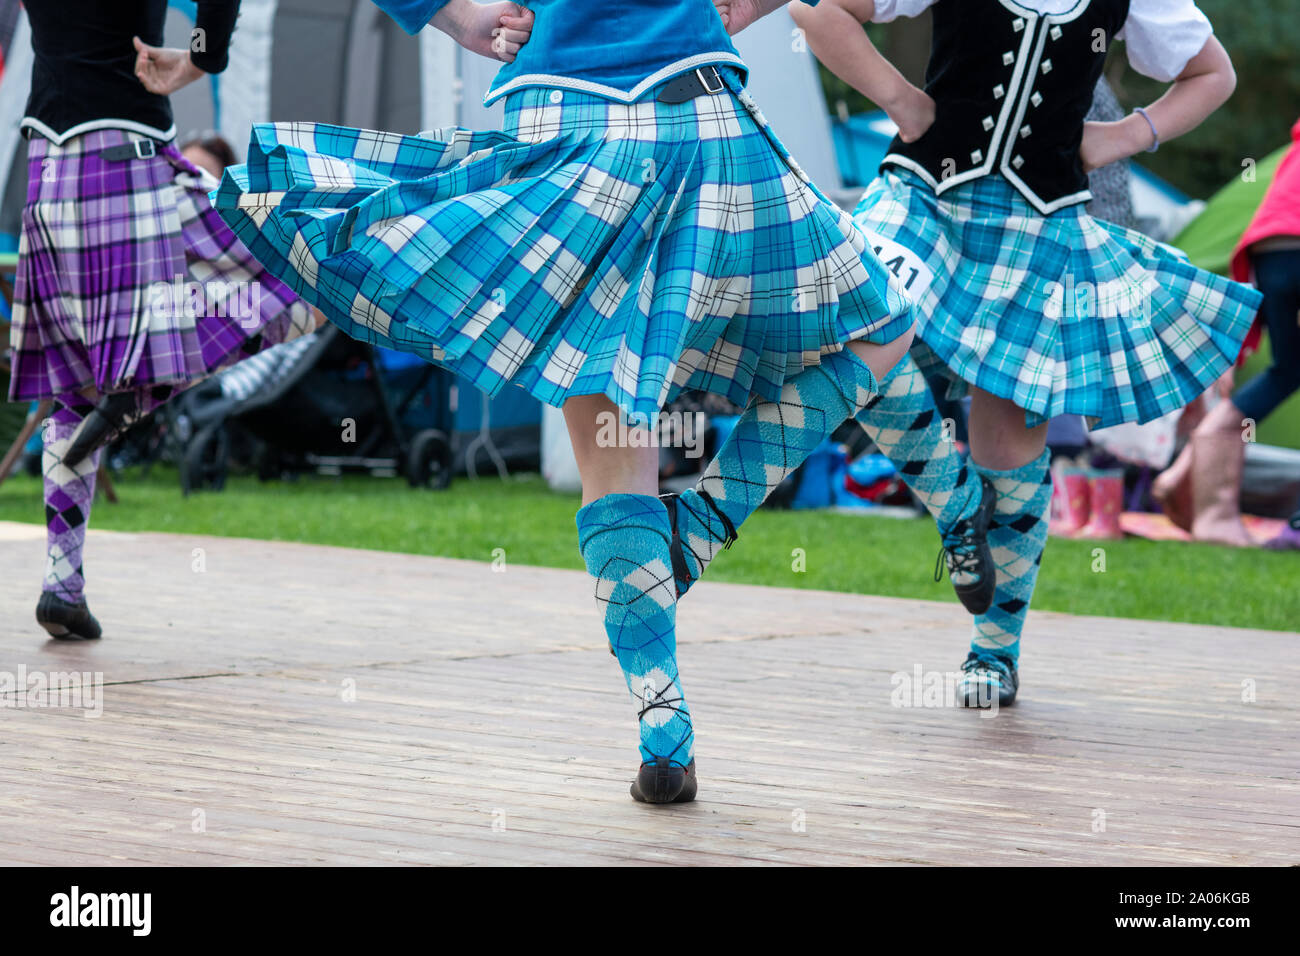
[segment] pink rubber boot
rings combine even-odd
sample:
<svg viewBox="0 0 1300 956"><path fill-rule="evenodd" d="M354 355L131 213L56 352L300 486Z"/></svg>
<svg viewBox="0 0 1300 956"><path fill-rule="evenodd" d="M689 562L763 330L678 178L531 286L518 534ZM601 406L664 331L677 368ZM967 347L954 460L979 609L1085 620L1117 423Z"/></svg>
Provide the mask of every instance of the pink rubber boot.
<svg viewBox="0 0 1300 956"><path fill-rule="evenodd" d="M1091 505L1091 514L1088 524L1078 532L1078 537L1102 540L1118 540L1124 537L1120 524L1120 516L1122 511L1124 486L1123 473L1118 471L1095 472L1088 480Z"/></svg>
<svg viewBox="0 0 1300 956"><path fill-rule="evenodd" d="M1048 528L1051 534L1061 536L1075 536L1087 525L1090 517L1090 491L1086 472L1081 468L1071 465L1064 465L1054 471L1052 515Z"/></svg>

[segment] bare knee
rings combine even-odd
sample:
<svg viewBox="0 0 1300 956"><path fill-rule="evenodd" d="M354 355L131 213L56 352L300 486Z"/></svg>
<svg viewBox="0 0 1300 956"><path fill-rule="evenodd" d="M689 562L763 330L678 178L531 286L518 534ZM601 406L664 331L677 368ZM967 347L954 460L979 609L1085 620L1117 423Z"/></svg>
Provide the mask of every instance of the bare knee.
<svg viewBox="0 0 1300 956"><path fill-rule="evenodd" d="M1025 423L1025 410L1012 401L973 387L971 391L970 432L971 455L977 465L997 471L1005 471L1023 467L1041 456L1046 446L1047 424L1029 427Z"/></svg>
<svg viewBox="0 0 1300 956"><path fill-rule="evenodd" d="M620 428L621 413L618 407L605 396L579 396L568 399L563 407L567 427L582 481L584 505L608 494L625 493L655 496L658 492L658 450L641 429Z"/></svg>
<svg viewBox="0 0 1300 956"><path fill-rule="evenodd" d="M915 325L901 335L887 343L881 344L858 340L848 343L848 348L870 368L877 381L883 380L906 356L914 339Z"/></svg>

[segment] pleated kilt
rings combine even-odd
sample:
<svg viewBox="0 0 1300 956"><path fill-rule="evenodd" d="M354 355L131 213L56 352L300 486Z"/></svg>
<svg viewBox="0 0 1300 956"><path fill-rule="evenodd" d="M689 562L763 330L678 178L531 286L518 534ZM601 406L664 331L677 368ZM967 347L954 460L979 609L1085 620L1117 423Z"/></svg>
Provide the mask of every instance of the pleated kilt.
<svg viewBox="0 0 1300 956"><path fill-rule="evenodd" d="M1262 297L1255 290L1193 266L1180 252L1137 232L1093 218L1078 204L1043 217L1002 176L984 176L938 195L912 172L890 168L872 183L853 214L857 223L916 304L917 338L913 353L926 374L943 373L953 382L948 394L958 398L972 384L1024 407L1030 427L1061 414L1085 415L1096 427L1152 420L1189 403L1233 365Z"/></svg>
<svg viewBox="0 0 1300 956"><path fill-rule="evenodd" d="M255 126L247 166L229 170L213 200L224 218L264 264L351 335L445 365L493 395L510 383L557 407L570 396L605 394L631 419L647 419L684 389L705 389L743 405L753 394L775 400L785 380L856 338L887 343L911 327L910 305L845 214L813 187L730 73L724 93L669 106L651 97L629 105L570 90L526 89L507 97L505 131L448 130L411 136L304 123Z"/></svg>
<svg viewBox="0 0 1300 956"><path fill-rule="evenodd" d="M110 162L99 155L100 150L142 138L119 130L92 131L58 146L38 135L29 142L29 188L22 219L12 330L11 400L45 399L90 388L103 392L138 389L145 395L166 394L261 349L291 339L314 325L309 308L284 284L268 274L210 206L207 193L216 182L183 158L173 144L161 146L152 158Z"/></svg>

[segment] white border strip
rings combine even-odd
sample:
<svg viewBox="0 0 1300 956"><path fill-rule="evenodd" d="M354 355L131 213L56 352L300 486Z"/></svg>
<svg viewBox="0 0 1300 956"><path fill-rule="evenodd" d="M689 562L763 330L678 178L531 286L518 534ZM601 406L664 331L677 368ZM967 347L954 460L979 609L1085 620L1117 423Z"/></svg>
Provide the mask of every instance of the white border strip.
<svg viewBox="0 0 1300 956"><path fill-rule="evenodd" d="M567 89L590 93L623 103L631 103L640 99L643 94L658 84L679 74L708 65L735 65L748 73L748 68L742 59L733 53L719 52L700 54L672 63L641 81L630 91L625 91L606 85L555 74L528 74L516 77L504 85L490 89L484 99L484 105L489 106L498 99L522 87L534 86Z"/></svg>
<svg viewBox="0 0 1300 956"><path fill-rule="evenodd" d="M137 133L164 142L169 142L176 137L176 128L174 124L165 132L144 124L129 120L109 118L91 121L74 126L59 135L45 123L27 116L22 122L20 128L31 128L56 145L62 145L73 138L88 132L111 129Z"/></svg>

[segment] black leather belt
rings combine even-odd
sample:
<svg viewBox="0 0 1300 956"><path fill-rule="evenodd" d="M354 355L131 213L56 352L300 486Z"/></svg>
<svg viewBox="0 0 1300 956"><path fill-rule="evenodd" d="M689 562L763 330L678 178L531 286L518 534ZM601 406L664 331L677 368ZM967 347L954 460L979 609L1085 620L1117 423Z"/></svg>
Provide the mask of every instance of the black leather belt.
<svg viewBox="0 0 1300 956"><path fill-rule="evenodd" d="M143 139L124 144L100 150L98 154L100 158L109 161L123 161L152 158L157 154L157 147L155 141L151 139Z"/></svg>
<svg viewBox="0 0 1300 956"><path fill-rule="evenodd" d="M669 104L682 103L703 95L719 95L727 90L726 84L716 67L710 66L683 74L663 84L657 97L657 101Z"/></svg>

